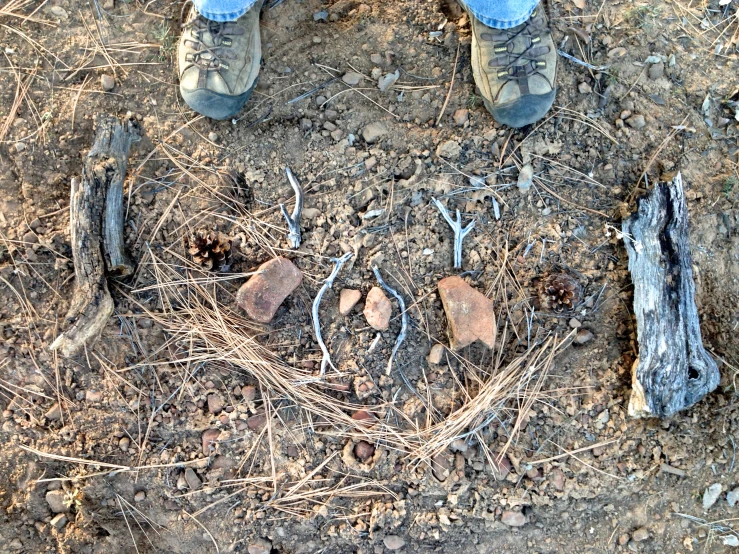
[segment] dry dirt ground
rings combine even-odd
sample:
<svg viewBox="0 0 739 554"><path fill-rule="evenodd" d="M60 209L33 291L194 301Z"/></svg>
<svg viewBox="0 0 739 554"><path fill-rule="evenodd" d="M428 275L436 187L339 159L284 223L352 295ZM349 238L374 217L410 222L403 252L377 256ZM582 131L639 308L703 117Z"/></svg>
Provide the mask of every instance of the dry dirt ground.
<svg viewBox="0 0 739 554"><path fill-rule="evenodd" d="M724 495L739 485L736 445L739 294L738 54L739 6L736 1L549 0L556 44L591 68L560 57L555 108L541 124L517 131L495 125L476 95L470 68L469 19L453 4L432 0L289 0L263 13L263 69L253 99L235 121L215 122L196 117L180 100L173 56L183 6L164 0L12 1L0 6L0 405L0 552L155 552L380 553L399 546L398 552L671 552L732 552L737 511ZM649 185L680 170L687 184L697 297L705 345L720 363L720 387L692 409L664 421L629 419L626 414L636 345L626 253L615 231ZM96 112L138 118L146 136L132 150L126 187L126 247L138 265L135 275L112 284L117 309L101 339L80 356L66 360L48 349L63 323L74 284L69 231L69 185L92 142ZM397 430L443 422L513 360L564 338L579 323L583 345L566 338L552 358L487 413L496 416L449 449L418 458L418 443L405 450L390 436L375 443L375 459L363 465L352 457L351 430L340 429L270 384L269 378L203 342L223 338L259 345L300 376L315 373L321 358L310 316L311 302L333 266L329 258L348 251L356 253L320 304L324 336L340 373L323 397L368 408ZM453 273L451 233L430 199L437 198L477 225L465 241L463 275L470 284L495 298L500 338L493 353L475 345L434 365L426 360L433 343L448 343L446 322L435 284ZM216 298L225 312L246 274L277 253L288 256L305 276L268 327L221 325L206 298ZM390 377L384 369L400 325L396 304L390 330L377 336L357 309L345 318L337 312L338 290L348 286L366 292L375 283L373 264L405 298L410 328ZM183 241L196 230L217 228L235 241L229 271L210 275L192 270ZM584 291L574 312L554 313L536 305L536 280L558 270L573 274ZM293 204L284 166L290 166L307 189L301 249L289 251L278 203ZM523 164L531 164L536 179L526 192L515 184ZM375 77L398 70L401 78L388 92L379 91ZM369 145L361 131L379 121L388 132ZM704 511L703 491L718 483L724 492ZM351 69L367 76L353 88L336 79ZM202 433L208 429L219 438L203 450ZM197 304L189 319L175 315ZM115 87L104 92L103 75Z"/></svg>

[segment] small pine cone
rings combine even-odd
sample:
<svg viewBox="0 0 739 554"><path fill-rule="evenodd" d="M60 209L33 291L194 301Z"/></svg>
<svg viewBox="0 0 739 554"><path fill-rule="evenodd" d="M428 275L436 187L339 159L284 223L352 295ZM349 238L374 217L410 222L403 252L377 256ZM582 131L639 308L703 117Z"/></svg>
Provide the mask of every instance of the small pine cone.
<svg viewBox="0 0 739 554"><path fill-rule="evenodd" d="M581 300L582 289L578 281L571 275L567 273L556 273L547 276L539 282L539 295L542 307L557 312L561 312L567 310L572 310Z"/></svg>
<svg viewBox="0 0 739 554"><path fill-rule="evenodd" d="M223 268L227 268L229 264L231 253L231 239L222 233L216 231L212 232L204 230L199 230L192 235L186 238L185 243L187 251L193 262L201 266L207 270L217 271Z"/></svg>

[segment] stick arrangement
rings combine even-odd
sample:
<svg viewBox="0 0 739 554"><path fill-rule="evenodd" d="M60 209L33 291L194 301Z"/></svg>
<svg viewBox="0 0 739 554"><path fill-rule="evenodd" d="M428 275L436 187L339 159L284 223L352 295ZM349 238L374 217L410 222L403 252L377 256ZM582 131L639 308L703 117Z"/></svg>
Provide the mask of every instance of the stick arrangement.
<svg viewBox="0 0 739 554"><path fill-rule="evenodd" d="M71 186L70 215L71 240L75 272L75 288L68 313L65 319L68 329L51 344L51 350L58 350L65 356L73 356L87 344L99 336L115 308L107 284L106 269L109 274L129 275L134 269L124 252L123 229L124 225L123 188L128 156L132 144L140 139L140 129L135 120L121 120L109 114L98 117L95 141L84 162L82 180L73 179Z"/></svg>

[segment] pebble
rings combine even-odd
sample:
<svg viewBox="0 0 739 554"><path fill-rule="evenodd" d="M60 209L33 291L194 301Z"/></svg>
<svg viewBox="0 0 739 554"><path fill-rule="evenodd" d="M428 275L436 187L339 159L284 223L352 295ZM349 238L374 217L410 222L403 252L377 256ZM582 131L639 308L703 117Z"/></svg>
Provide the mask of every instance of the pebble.
<svg viewBox="0 0 739 554"><path fill-rule="evenodd" d="M119 441L119 447L123 452L127 452L129 448L130 444L130 439L127 437L122 437Z"/></svg>
<svg viewBox="0 0 739 554"><path fill-rule="evenodd" d="M518 511L503 511L501 518L502 523L511 527L523 527L526 523L526 517L522 512Z"/></svg>
<svg viewBox="0 0 739 554"><path fill-rule="evenodd" d="M606 54L610 58L619 58L624 56L628 53L627 52L626 48L622 47L617 47L612 49Z"/></svg>
<svg viewBox="0 0 739 554"><path fill-rule="evenodd" d="M261 323L270 323L282 302L302 283L302 273L289 259L279 257L270 260L258 267L258 272L242 285L236 296L236 301L239 306L244 309L249 317Z"/></svg>
<svg viewBox="0 0 739 554"><path fill-rule="evenodd" d="M629 535L626 533L623 534L618 537L618 543L620 546L624 546L630 539Z"/></svg>
<svg viewBox="0 0 739 554"><path fill-rule="evenodd" d="M68 14L66 10L62 7L60 6L54 6L50 8L50 11L53 15L62 19L68 19Z"/></svg>
<svg viewBox="0 0 739 554"><path fill-rule="evenodd" d="M198 490L202 487L202 483L200 479L196 473L192 468L187 468L184 473L184 477L188 487L193 491Z"/></svg>
<svg viewBox="0 0 739 554"><path fill-rule="evenodd" d="M18 142L14 144L15 148L18 153L23 152L25 149L26 151L26 144L22 142Z"/></svg>
<svg viewBox="0 0 739 554"><path fill-rule="evenodd" d="M361 81L363 77L362 75L356 72L351 71L343 74L342 81L346 84L352 86L358 85Z"/></svg>
<svg viewBox="0 0 739 554"><path fill-rule="evenodd" d="M721 483L715 483L707 488L704 492L702 501L703 509L705 512L714 505L720 496L723 489Z"/></svg>
<svg viewBox="0 0 739 554"><path fill-rule="evenodd" d="M52 527L59 531L64 528L68 521L67 517L64 513L60 513L51 519L50 523Z"/></svg>
<svg viewBox="0 0 739 554"><path fill-rule="evenodd" d="M324 10L313 13L313 18L315 22L322 21L327 22L329 17L329 15L328 11Z"/></svg>
<svg viewBox="0 0 739 554"><path fill-rule="evenodd" d="M100 79L101 81L101 86L104 92L108 92L112 91L115 87L115 80L113 76L106 74L102 74Z"/></svg>
<svg viewBox="0 0 739 554"><path fill-rule="evenodd" d="M301 118L299 123L301 131L306 132L311 130L313 125L312 120L311 120L307 118Z"/></svg>
<svg viewBox="0 0 739 554"><path fill-rule="evenodd" d="M431 463L432 472L434 476L438 481L443 482L449 477L452 465L452 460L445 453L441 453L432 458Z"/></svg>
<svg viewBox="0 0 739 554"><path fill-rule="evenodd" d="M393 73L389 73L383 76L378 79L378 85L379 89L383 92L387 91L396 83L400 76L399 70L397 70Z"/></svg>
<svg viewBox="0 0 739 554"><path fill-rule="evenodd" d="M330 133L331 138L336 141L338 141L342 139L344 135L344 131L341 129L336 129Z"/></svg>
<svg viewBox="0 0 739 554"><path fill-rule="evenodd" d="M208 409L210 413L214 415L218 415L223 409L224 405L223 401L220 395L216 393L212 393L207 395L207 399Z"/></svg>
<svg viewBox="0 0 739 554"><path fill-rule="evenodd" d="M248 428L253 431L259 431L265 426L267 422L265 414L257 414L248 418L246 423Z"/></svg>
<svg viewBox="0 0 739 554"><path fill-rule="evenodd" d="M392 309L392 305L381 288L374 286L369 292L366 297L365 306L363 313L369 325L374 329L380 331L388 330Z"/></svg>
<svg viewBox="0 0 739 554"><path fill-rule="evenodd" d="M591 85L585 82L581 82L578 86L578 91L582 94L588 94L592 93L592 89Z"/></svg>
<svg viewBox="0 0 739 554"><path fill-rule="evenodd" d="M61 410L59 404L55 403L45 414L44 418L51 420L57 420L61 418Z"/></svg>
<svg viewBox="0 0 739 554"><path fill-rule="evenodd" d="M496 336L496 327L493 302L468 284L461 277L453 276L441 280L438 285L439 292L450 329L452 351L463 348L479 340L489 348L493 348Z"/></svg>
<svg viewBox="0 0 739 554"><path fill-rule="evenodd" d="M353 450L355 458L364 463L374 456L375 452L375 447L366 441L362 440L357 442Z"/></svg>
<svg viewBox="0 0 739 554"><path fill-rule="evenodd" d="M59 490L48 491L45 496L45 499L50 508L53 513L63 513L68 511L69 509L68 505L65 502L65 498L66 494L64 490L59 489Z"/></svg>
<svg viewBox="0 0 739 554"><path fill-rule="evenodd" d="M582 325L582 323L576 318L571 318L569 321L569 326L574 329L579 329Z"/></svg>
<svg viewBox="0 0 739 554"><path fill-rule="evenodd" d="M256 397L256 387L252 385L241 386L241 394L243 398L246 402L253 402Z"/></svg>
<svg viewBox="0 0 739 554"><path fill-rule="evenodd" d="M525 193L530 189L533 182L533 167L529 164L525 164L519 173L517 184L520 191Z"/></svg>
<svg viewBox="0 0 739 554"><path fill-rule="evenodd" d="M369 426L371 427L375 420L375 416L366 410L362 409L357 411L352 415L352 419L356 421L363 422L363 425Z"/></svg>
<svg viewBox="0 0 739 554"><path fill-rule="evenodd" d="M635 542L641 542L646 540L650 537L649 532L645 527L641 527L634 531L631 538Z"/></svg>
<svg viewBox="0 0 739 554"><path fill-rule="evenodd" d="M438 145L436 152L436 156L443 158L455 159L459 158L462 150L460 145L457 141L449 140Z"/></svg>
<svg viewBox="0 0 739 554"><path fill-rule="evenodd" d="M269 540L263 539L259 539L254 542L250 544L247 549L248 554L270 554L272 550L272 544Z"/></svg>
<svg viewBox="0 0 739 554"><path fill-rule="evenodd" d="M560 468L556 468L551 471L550 482L556 491L564 491L565 477L563 472Z"/></svg>
<svg viewBox="0 0 739 554"><path fill-rule="evenodd" d="M632 116L632 112L629 110L623 110L620 115L620 119L623 120L625 120Z"/></svg>
<svg viewBox="0 0 739 554"><path fill-rule="evenodd" d="M468 448L467 442L463 439L455 439L450 445L450 449L454 452L467 452Z"/></svg>
<svg viewBox="0 0 739 554"><path fill-rule="evenodd" d="M146 497L146 492L142 490L137 492L136 492L134 496L134 501L138 503L144 501Z"/></svg>
<svg viewBox="0 0 739 554"><path fill-rule="evenodd" d="M362 131L362 136L367 144L372 144L378 141L382 137L388 134L388 130L386 126L381 122L373 122L364 127Z"/></svg>
<svg viewBox="0 0 739 554"><path fill-rule="evenodd" d="M202 434L201 438L202 442L202 450L204 455L209 456L213 447L213 446L221 434L220 430L214 428L210 428L205 430Z"/></svg>
<svg viewBox="0 0 739 554"><path fill-rule="evenodd" d="M727 501L729 505L729 506L733 508L739 499L739 488L735 488L727 493Z"/></svg>
<svg viewBox="0 0 739 554"><path fill-rule="evenodd" d="M219 137L220 136L216 133L212 131L211 131L208 136L208 137L211 142L215 142L218 141Z"/></svg>
<svg viewBox="0 0 739 554"><path fill-rule="evenodd" d="M459 109L454 112L453 116L453 120L456 126L464 126L464 124L468 122L469 118L469 111L466 109Z"/></svg>
<svg viewBox="0 0 739 554"><path fill-rule="evenodd" d="M644 128L646 125L646 121L644 116L640 114L632 116L625 121L631 127L638 130Z"/></svg>
<svg viewBox="0 0 739 554"><path fill-rule="evenodd" d="M383 59L381 55L378 53L374 53L370 55L370 62L376 65L380 65L383 63Z"/></svg>
<svg viewBox="0 0 739 554"><path fill-rule="evenodd" d="M591 341L594 337L593 332L583 328L579 328L573 342L576 344L581 345L585 344Z"/></svg>
<svg viewBox="0 0 739 554"><path fill-rule="evenodd" d="M87 390L85 393L85 398L87 402L96 403L101 401L103 397L102 391Z"/></svg>
<svg viewBox="0 0 739 554"><path fill-rule="evenodd" d="M649 79L656 80L664 76L665 70L663 61L657 63L651 64L648 70Z"/></svg>
<svg viewBox="0 0 739 554"><path fill-rule="evenodd" d="M437 365L441 364L444 358L445 348L442 344L433 344L428 357L428 362L431 364Z"/></svg>
<svg viewBox="0 0 739 554"><path fill-rule="evenodd" d="M388 535L384 537L383 542L387 549L393 551L398 550L404 547L406 543L402 537L395 535Z"/></svg>
<svg viewBox="0 0 739 554"><path fill-rule="evenodd" d="M345 316L349 314L360 299L362 294L359 290L349 289L341 289L339 297L339 311L341 315Z"/></svg>

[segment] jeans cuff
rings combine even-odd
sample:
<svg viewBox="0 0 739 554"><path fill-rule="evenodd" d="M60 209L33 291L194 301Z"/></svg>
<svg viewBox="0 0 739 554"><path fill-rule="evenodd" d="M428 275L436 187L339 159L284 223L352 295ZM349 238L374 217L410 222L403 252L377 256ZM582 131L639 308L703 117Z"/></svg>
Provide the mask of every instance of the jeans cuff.
<svg viewBox="0 0 739 554"><path fill-rule="evenodd" d="M248 8L242 10L233 12L221 13L208 12L202 11L198 11L199 14L206 19L217 22L227 22L236 20L247 12L250 9Z"/></svg>
<svg viewBox="0 0 739 554"><path fill-rule="evenodd" d="M512 28L522 24L528 20L536 8L536 3L525 17L515 20L509 21L500 20L488 17L482 13L477 12L467 7L468 12L485 25L492 28L504 30Z"/></svg>

